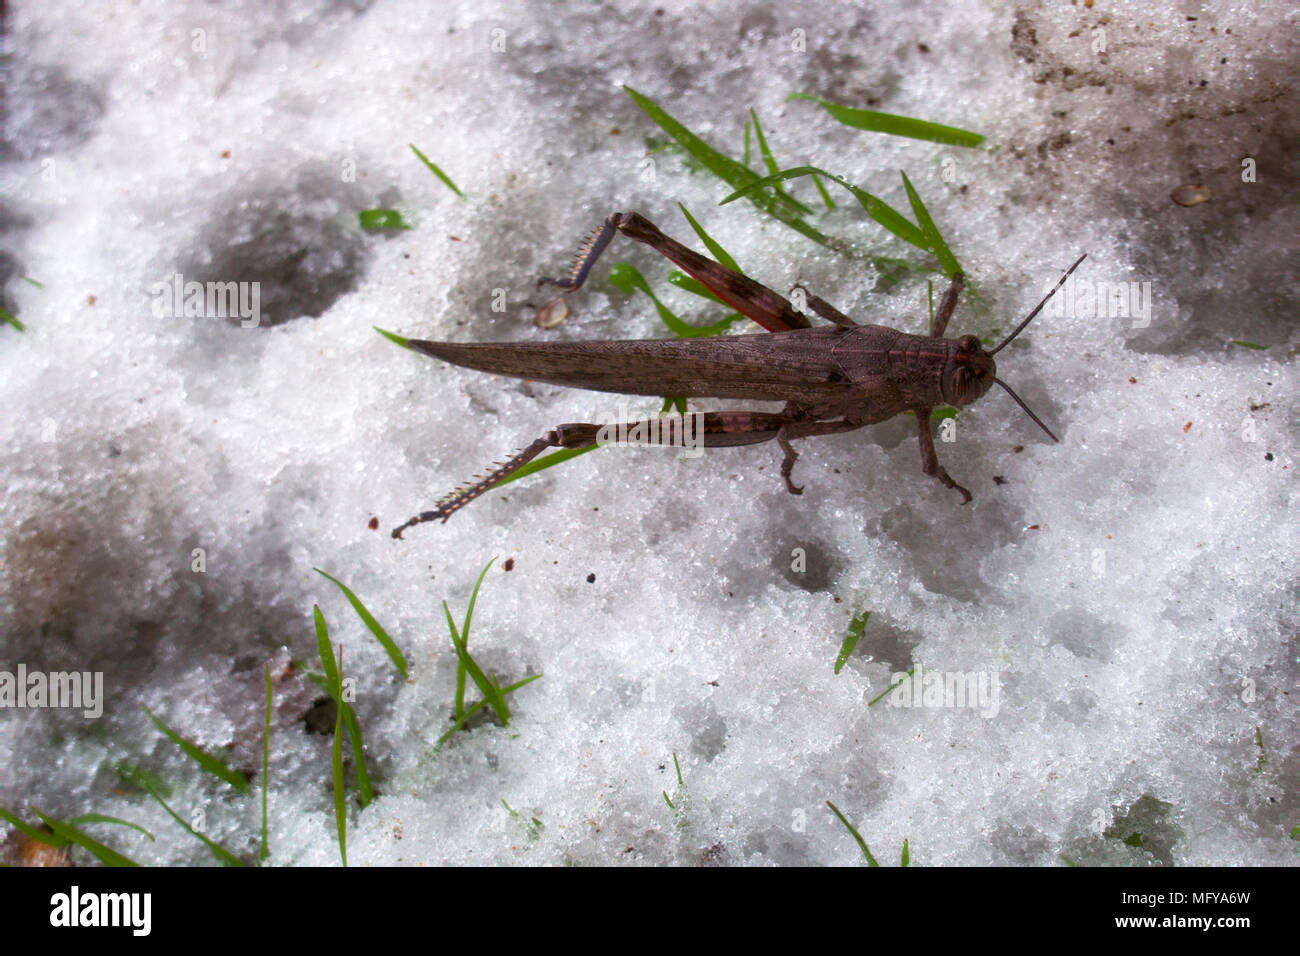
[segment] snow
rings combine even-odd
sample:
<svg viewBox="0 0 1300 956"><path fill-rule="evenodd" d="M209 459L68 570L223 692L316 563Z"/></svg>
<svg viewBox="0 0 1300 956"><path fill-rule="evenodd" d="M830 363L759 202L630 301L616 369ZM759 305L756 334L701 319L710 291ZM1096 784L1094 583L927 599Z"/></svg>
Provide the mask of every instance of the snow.
<svg viewBox="0 0 1300 956"><path fill-rule="evenodd" d="M103 672L103 716L76 709L0 707L0 805L20 815L106 813L145 825L158 839L101 824L87 831L141 863L211 863L207 849L113 768L145 767L172 785L171 807L248 861L257 853L265 664L276 678L270 799L270 864L337 864L328 738L300 720L319 694L313 604L342 644L378 798L362 810L350 799L348 862L355 864L850 864L862 856L826 800L849 816L881 862L896 863L905 838L914 864L1277 865L1292 860L1294 498L1292 472L1294 158L1286 153L1294 37L1280 5L1062 3L783 4L394 2L171 4L15 3L9 13L0 169L3 303L28 329L0 328L4 497L0 504L0 670ZM614 261L633 261L670 305L699 325L721 316L665 282L668 265L646 248L617 238L558 330L535 328L536 277L561 273L581 238L611 211L635 209L698 250L680 201L753 277L784 293L797 280L856 319L922 332L935 261L883 232L840 190L827 214L807 180L791 184L823 232L920 266L886 294L869 262L819 247L743 202L716 206L731 188L646 143L666 137L622 91L631 85L716 147L738 157L752 106L781 165L820 164L906 211L904 169L971 279L948 334L1008 332L1083 251L1068 308L1049 308L999 358L999 373L1063 440L1052 442L998 389L961 413L939 461L975 495L971 505L920 472L911 418L800 444L799 498L784 490L775 446L709 450L696 459L657 449L605 448L482 497L450 520L391 538L387 530L559 422L595 420L621 398L467 372L400 349L374 332L462 342L666 336L647 298L625 296L605 280ZM510 726L480 719L435 750L450 721L457 665L440 602L461 621L479 571L495 555L475 606L469 653L504 684L545 673L510 696ZM856 131L794 92L976 130L988 138L973 150ZM181 280L258 283L257 321L177 314L150 290ZM201 772L151 725L141 706L255 779L247 797ZM411 661L405 682L335 587L315 567L352 587ZM1083 295L1084 283L1136 284L1150 315L1115 315ZM411 230L364 233L358 211L397 208ZM942 694L964 674L997 693L996 708ZM853 615L870 610L862 640L838 675L833 665ZM1175 187L1206 183L1213 198L1186 208L1169 199ZM407 147L415 144L464 190L458 198Z"/></svg>

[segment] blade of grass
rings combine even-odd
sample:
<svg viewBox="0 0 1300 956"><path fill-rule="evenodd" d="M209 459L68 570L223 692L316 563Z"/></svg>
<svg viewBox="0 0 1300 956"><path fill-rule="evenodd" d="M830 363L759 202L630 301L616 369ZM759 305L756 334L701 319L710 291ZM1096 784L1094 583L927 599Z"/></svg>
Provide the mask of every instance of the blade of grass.
<svg viewBox="0 0 1300 956"><path fill-rule="evenodd" d="M429 159L425 154L412 144L408 144L410 148L425 166L457 195L463 197L463 193L452 181L440 167Z"/></svg>
<svg viewBox="0 0 1300 956"><path fill-rule="evenodd" d="M672 412L679 415L685 415L687 412L687 398L682 395L677 397L666 397L658 415L662 417Z"/></svg>
<svg viewBox="0 0 1300 956"><path fill-rule="evenodd" d="M802 166L790 168L760 179L737 190L720 201L719 205L724 205L743 197L750 191L790 179L819 174L849 190L869 216L901 239L927 251L926 239L922 231L882 200L839 177L819 167Z"/></svg>
<svg viewBox="0 0 1300 956"><path fill-rule="evenodd" d="M151 840L156 842L154 835L149 831L141 826L116 817L94 813L89 813L70 818L66 821L69 825L78 826L84 823L104 823L124 826L140 832Z"/></svg>
<svg viewBox="0 0 1300 956"><path fill-rule="evenodd" d="M757 175L745 165L718 151L688 129L654 102L629 86L624 85L623 89L638 107L642 110L692 156L717 177L735 188L746 185L757 179ZM783 204L788 211L806 214L812 210L790 197L774 194L769 196L761 196L754 200L759 207Z"/></svg>
<svg viewBox="0 0 1300 956"><path fill-rule="evenodd" d="M119 762L114 769L119 778L130 785L142 790L146 790L145 783L166 797L172 797L172 788L162 778L153 773L123 762Z"/></svg>
<svg viewBox="0 0 1300 956"><path fill-rule="evenodd" d="M343 715L344 707L341 703L336 712L336 719L331 754L332 779L337 835L342 865L346 868L347 864L346 853L346 799L342 760ZM337 675L338 669L334 667L333 652L328 655L331 659L331 667ZM342 648L340 644L338 665L341 669Z"/></svg>
<svg viewBox="0 0 1300 956"><path fill-rule="evenodd" d="M634 266L620 261L614 265L609 276L610 282L627 294L631 294L635 291L641 291L651 299L660 318L673 334L681 338L702 337L714 335L726 330L734 321L743 317L737 314L713 324L701 327L693 326L681 320L657 297L642 274Z"/></svg>
<svg viewBox="0 0 1300 956"><path fill-rule="evenodd" d="M410 348L408 338L402 337L378 327L372 327L376 331L390 341L403 348Z"/></svg>
<svg viewBox="0 0 1300 956"><path fill-rule="evenodd" d="M909 844L907 839L905 839L902 849L901 855L900 866L904 868L908 867L910 859L909 852Z"/></svg>
<svg viewBox="0 0 1300 956"><path fill-rule="evenodd" d="M204 770L229 784L241 793L247 793L250 785L246 776L239 772L231 769L220 759L207 753L196 745L182 738L147 707L147 706L141 705L144 711L159 729Z"/></svg>
<svg viewBox="0 0 1300 956"><path fill-rule="evenodd" d="M391 209L367 209L358 212L358 219L361 228L367 230L391 229L396 230L408 230L412 228L404 219L399 211Z"/></svg>
<svg viewBox="0 0 1300 956"><path fill-rule="evenodd" d="M24 281L40 289L45 289L44 284L33 278L26 276L21 276L22 281Z"/></svg>
<svg viewBox="0 0 1300 956"><path fill-rule="evenodd" d="M679 208L696 233L717 262L739 273L743 271L725 249L710 236L692 215L682 202L678 202Z"/></svg>
<svg viewBox="0 0 1300 956"><path fill-rule="evenodd" d="M827 800L826 803L843 824L849 831L858 844L870 867L879 867L879 864L871 853L866 843L857 830L831 801Z"/></svg>
<svg viewBox="0 0 1300 956"><path fill-rule="evenodd" d="M905 173L900 170L904 186L918 224L930 242L929 250L938 258L946 273L950 278L962 269L934 223L927 209Z"/></svg>
<svg viewBox="0 0 1300 956"><path fill-rule="evenodd" d="M88 851L108 867L136 867L138 863L100 843L66 822L42 813L39 809L32 809L50 829L67 843L73 843Z"/></svg>
<svg viewBox="0 0 1300 956"><path fill-rule="evenodd" d="M859 615L855 614L851 620L847 634L842 644L834 666L834 673L838 675L863 635L866 624L871 612L867 611Z"/></svg>
<svg viewBox="0 0 1300 956"><path fill-rule="evenodd" d="M244 863L228 850L205 835L195 830L181 817L174 811L160 795L149 788L149 792L168 814L188 832L206 845L215 858L225 866L244 867Z"/></svg>
<svg viewBox="0 0 1300 956"><path fill-rule="evenodd" d="M796 92L787 97L787 101L798 100L808 100L818 103L837 121L852 128L964 147L973 148L984 141L984 137L971 131L904 116L845 106L833 103L813 95Z"/></svg>
<svg viewBox="0 0 1300 956"><path fill-rule="evenodd" d="M363 739L359 722L351 705L343 696L341 673L336 667L325 620L318 607L314 605L313 609L318 649L323 666L326 672L323 681L317 682L335 702L339 711L339 719L345 723L353 753L358 785L358 798L360 805L365 808L374 798L374 792L370 782L365 760Z"/></svg>
<svg viewBox="0 0 1300 956"><path fill-rule="evenodd" d="M472 705L456 718L452 727L440 737L435 746L435 751L439 748L476 713L488 705L487 700L481 700ZM510 693L542 677L544 673L539 673L520 680L501 689L502 695Z"/></svg>
<svg viewBox="0 0 1300 956"><path fill-rule="evenodd" d="M510 717L510 711L500 690L487 676L468 653L465 643L457 631L449 609L444 600L443 605L453 644L460 662L483 696L496 713L500 723L504 726L508 724Z"/></svg>
<svg viewBox="0 0 1300 956"><path fill-rule="evenodd" d="M735 189L740 189L755 181L758 177L751 169L711 147L648 98L624 85L625 92L650 118L676 140L687 153L720 179ZM842 251L843 245L820 232L799 217L812 211L784 193L774 190L771 194L749 193L748 200L757 207L806 237L828 248Z"/></svg>
<svg viewBox="0 0 1300 956"><path fill-rule="evenodd" d="M488 570L495 561L495 557L489 561L480 574L472 593L464 623L460 632L461 640L467 649L469 632L473 611L481 584ZM467 670L458 659L457 681L454 708L454 713L458 716L464 712L464 697ZM455 630L453 626L453 635Z"/></svg>
<svg viewBox="0 0 1300 956"><path fill-rule="evenodd" d="M571 449L562 449L530 462L518 469L505 479L498 483L496 488L558 464L601 447L596 445L592 445L583 448Z"/></svg>
<svg viewBox="0 0 1300 956"><path fill-rule="evenodd" d="M914 667L907 672L905 677L889 687L884 691L868 703L868 707L873 706L882 699L887 696L904 683L907 679L911 677L915 669Z"/></svg>
<svg viewBox="0 0 1300 956"><path fill-rule="evenodd" d="M0 806L0 817L30 839L55 848L63 848L69 841L52 834L48 834L26 823L14 814Z"/></svg>
<svg viewBox="0 0 1300 956"><path fill-rule="evenodd" d="M356 596L353 591L336 578L318 568L312 569L332 582L340 589L358 615L384 649L403 678L408 679L407 661L400 649L379 623Z"/></svg>
<svg viewBox="0 0 1300 956"><path fill-rule="evenodd" d="M269 741L271 730L273 686L268 664L264 664L266 687L266 704L264 734L261 813L261 834L259 860L264 861L269 857L267 808L269 785Z"/></svg>
<svg viewBox="0 0 1300 956"><path fill-rule="evenodd" d="M14 326L18 331L22 332L26 330L25 325L16 318L13 314L3 307L0 307L0 319Z"/></svg>

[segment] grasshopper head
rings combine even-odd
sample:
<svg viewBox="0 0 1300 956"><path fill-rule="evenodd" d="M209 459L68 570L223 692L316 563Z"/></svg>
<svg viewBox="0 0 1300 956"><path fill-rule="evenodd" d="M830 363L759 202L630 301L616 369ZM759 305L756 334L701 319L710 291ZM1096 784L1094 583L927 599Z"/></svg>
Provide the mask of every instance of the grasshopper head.
<svg viewBox="0 0 1300 956"><path fill-rule="evenodd" d="M967 405L982 397L995 382L996 366L991 354L985 351L975 335L965 335L957 340L955 350L951 355L941 383L944 400L956 406Z"/></svg>

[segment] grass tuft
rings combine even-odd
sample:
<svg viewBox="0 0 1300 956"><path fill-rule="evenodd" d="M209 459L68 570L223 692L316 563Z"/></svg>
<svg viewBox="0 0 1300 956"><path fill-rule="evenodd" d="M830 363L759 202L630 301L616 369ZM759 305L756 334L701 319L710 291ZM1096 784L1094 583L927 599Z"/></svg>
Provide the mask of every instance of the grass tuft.
<svg viewBox="0 0 1300 956"><path fill-rule="evenodd" d="M324 690L335 702L339 710L338 719L344 723L351 743L358 786L358 800L361 807L367 806L374 798L374 792L369 779L364 756L364 745L359 721L351 705L344 697L340 668L336 667L325 620L318 607L314 604L313 609L318 651L325 673L323 678L318 675L309 675L310 679Z"/></svg>
<svg viewBox="0 0 1300 956"><path fill-rule="evenodd" d="M457 655L456 689L453 705L453 726L439 738L436 747L440 747L458 730L463 727L470 716L487 706L492 708L502 726L507 726L511 715L505 699L506 695L539 678L542 674L532 675L503 688L495 676L486 674L468 652L468 640L473 613L481 586L489 569L496 560L495 556L483 568L473 589L462 627L458 629L445 599L443 606L451 640ZM472 680L482 695L482 700L468 708L464 704L467 679Z"/></svg>

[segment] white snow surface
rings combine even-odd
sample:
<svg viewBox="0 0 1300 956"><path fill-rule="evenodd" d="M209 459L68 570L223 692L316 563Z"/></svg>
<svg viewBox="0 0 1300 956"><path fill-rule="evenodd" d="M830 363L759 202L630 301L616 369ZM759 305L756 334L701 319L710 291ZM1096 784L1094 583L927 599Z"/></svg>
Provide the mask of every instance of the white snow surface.
<svg viewBox="0 0 1300 956"><path fill-rule="evenodd" d="M24 817L111 813L156 834L91 823L86 832L146 864L213 863L207 849L115 769L138 766L167 781L176 813L250 862L259 841L264 665L276 676L269 801L271 865L337 865L329 737L305 729L319 670L312 605L341 645L378 797L364 809L349 797L349 864L854 864L862 854L825 802L839 806L885 865L908 843L913 865L1277 865L1293 861L1295 708L1293 696L1295 144L1293 17L1283 3L994 3L387 2L142 3L16 2L9 11L0 173L4 304L28 329L0 328L0 670L103 672L104 710L0 708L0 805ZM609 265L629 260L687 321L714 322L723 313L667 283L668 262L617 237L558 330L535 328L536 277L562 273L582 237L611 211L635 209L701 251L679 202L758 280L784 293L798 280L860 321L923 332L935 259L885 233L837 186L829 214L806 178L788 187L853 255L820 247L744 202L716 205L732 189L659 145L667 138L621 87L647 95L710 144L739 159L752 106L779 164L830 168L912 217L898 171L906 171L970 279L948 334L1005 335L1082 252L1081 281L1150 284L1149 321L1080 308L1042 315L999 358L999 373L1063 440L1055 445L997 388L962 412L938 455L973 503L921 473L911 417L799 445L800 498L784 490L776 444L712 450L691 461L660 449L603 449L486 495L449 520L390 537L388 530L551 427L620 408L652 416L661 403L507 379L443 365L375 334L472 342L665 337L650 301L609 284ZM468 651L503 684L545 673L510 695L510 725L477 718L436 751L450 720L457 666L441 603L461 621L479 570L494 556L476 604ZM260 282L261 323L154 314L150 289L179 273L187 280ZM848 128L793 92L975 130L988 139L974 150ZM254 780L246 796L203 773L152 725L141 705ZM964 673L997 682L996 707L936 706L929 680ZM410 660L405 681L336 588L312 568L346 582ZM904 258L916 267L885 293L867 254ZM365 233L358 211L396 208L412 229ZM870 611L861 641L838 675L833 666L854 614ZM416 160L414 143L465 191L459 198ZM1213 198L1184 208L1170 191L1204 182ZM871 707L901 672L920 671Z"/></svg>

